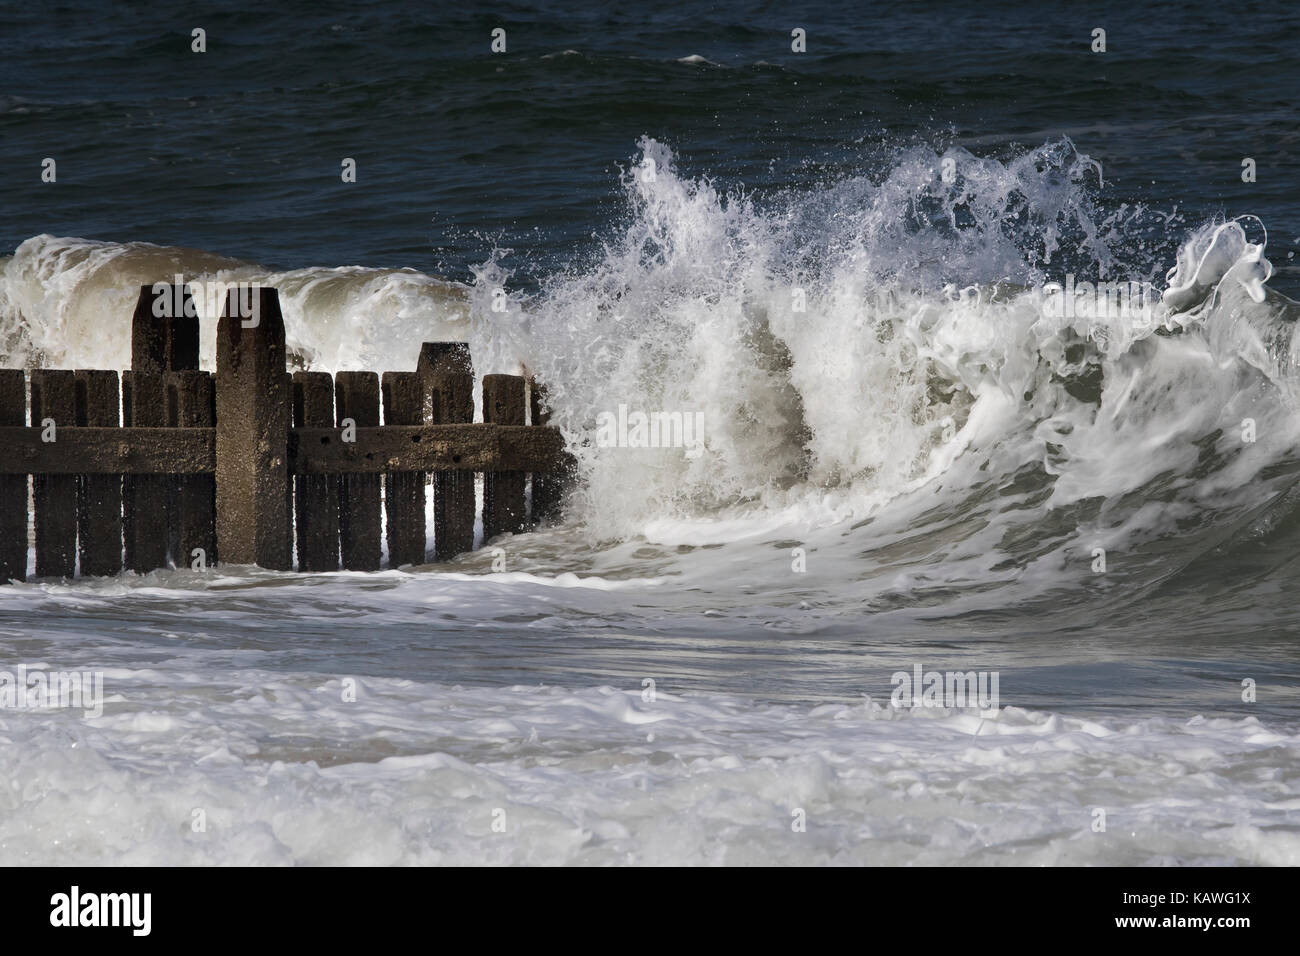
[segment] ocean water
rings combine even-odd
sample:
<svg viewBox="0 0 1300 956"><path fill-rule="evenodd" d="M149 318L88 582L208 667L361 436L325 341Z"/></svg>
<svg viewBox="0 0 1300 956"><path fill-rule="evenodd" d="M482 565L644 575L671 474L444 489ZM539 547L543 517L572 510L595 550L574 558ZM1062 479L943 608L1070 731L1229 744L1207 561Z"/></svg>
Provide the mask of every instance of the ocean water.
<svg viewBox="0 0 1300 956"><path fill-rule="evenodd" d="M293 4L247 14L63 4L5 7L0 47L0 351L3 366L126 368L137 287L178 274L197 282L259 281L280 288L293 360L308 369L412 369L420 341L469 341L479 373L531 371L545 382L581 475L558 522L442 564L359 573L285 574L244 567L30 583L0 588L0 667L102 673L103 711L0 707L0 861L9 864L1265 864L1300 863L1300 605L1291 595L1300 545L1298 181L1294 10L1271 6L1010 5L869 7L829 4L794 17L772 7L507 5L489 9ZM996 675L996 707L898 706L896 675L917 670ZM698 448L606 447L598 428L620 409L700 416ZM212 368L214 317L200 300L203 364ZM1052 292L1122 282L1115 298ZM207 53L189 52L193 28L207 30ZM807 30L807 53L790 52L793 28Z"/></svg>

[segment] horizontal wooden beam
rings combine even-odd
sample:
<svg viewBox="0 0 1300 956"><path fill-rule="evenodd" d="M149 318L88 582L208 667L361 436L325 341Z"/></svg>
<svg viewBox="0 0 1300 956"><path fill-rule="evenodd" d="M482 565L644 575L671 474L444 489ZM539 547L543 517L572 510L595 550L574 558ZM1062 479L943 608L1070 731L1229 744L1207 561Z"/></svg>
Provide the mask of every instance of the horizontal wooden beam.
<svg viewBox="0 0 1300 956"><path fill-rule="evenodd" d="M563 438L557 428L495 425L478 423L417 426L356 427L355 442L343 442L341 428L295 428L290 431L289 446L290 471L297 474L330 474L451 471L550 471L562 468Z"/></svg>
<svg viewBox="0 0 1300 956"><path fill-rule="evenodd" d="M564 444L560 431L547 427L476 424L362 427L355 428L355 443L342 441L343 429L322 427L290 429L288 449L291 474L348 474L450 471L503 471L548 472L562 469ZM0 475L42 474L47 475L94 474L161 475L210 474L215 472L215 428L59 427L52 442L43 442L41 428L0 426Z"/></svg>
<svg viewBox="0 0 1300 956"><path fill-rule="evenodd" d="M42 442L42 427L0 427L0 474L74 475L79 474L211 474L215 468L215 447L214 428L192 428L135 427L131 428L58 426L52 442Z"/></svg>

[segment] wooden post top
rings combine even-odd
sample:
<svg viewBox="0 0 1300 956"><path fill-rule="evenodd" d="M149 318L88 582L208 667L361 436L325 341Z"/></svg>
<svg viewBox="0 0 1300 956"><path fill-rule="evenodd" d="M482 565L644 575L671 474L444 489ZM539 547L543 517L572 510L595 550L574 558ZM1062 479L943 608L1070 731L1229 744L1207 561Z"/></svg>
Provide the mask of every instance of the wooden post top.
<svg viewBox="0 0 1300 956"><path fill-rule="evenodd" d="M284 372L285 328L277 288L257 287L230 288L227 294L217 332L219 363L222 350L233 360L274 358L266 349L278 350L280 370Z"/></svg>
<svg viewBox="0 0 1300 956"><path fill-rule="evenodd" d="M472 374L473 370L472 360L468 344L463 342L424 342L417 363L417 373L424 377L439 376L450 374Z"/></svg>
<svg viewBox="0 0 1300 956"><path fill-rule="evenodd" d="M143 373L188 370L197 370L199 366L199 321L188 285L180 287L162 283L141 285L132 321L132 370Z"/></svg>

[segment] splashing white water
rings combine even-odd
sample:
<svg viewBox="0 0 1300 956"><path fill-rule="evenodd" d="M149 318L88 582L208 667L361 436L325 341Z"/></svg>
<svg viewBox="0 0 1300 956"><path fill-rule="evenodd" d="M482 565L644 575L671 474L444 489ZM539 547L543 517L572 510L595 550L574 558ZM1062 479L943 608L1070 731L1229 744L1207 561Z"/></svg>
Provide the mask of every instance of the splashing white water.
<svg viewBox="0 0 1300 956"><path fill-rule="evenodd" d="M1115 544L1158 536L1204 501L1248 511L1277 489L1251 479L1287 452L1296 433L1290 412L1294 305L1266 289L1271 267L1239 221L1206 224L1186 238L1161 301L1144 302L1140 318L1119 310L1060 315L1045 307L1044 284L1073 276L1150 282L1165 266L1152 258L1131 262L1141 211L1101 212L1092 196L1101 181L1097 164L1063 140L1000 162L958 149L902 151L882 179L862 176L759 201L680 174L668 147L649 139L624 179L629 211L594 260L544 278L536 295L513 295L502 249L479 267L469 288L406 270L319 268L280 273L190 250L35 236L4 263L0 297L0 337L12 361L122 368L129 361L126 327L138 286L180 273L197 281L258 281L280 287L291 351L313 368L411 369L420 340L469 339L479 372L534 372L548 387L555 414L581 464L583 480L568 512L591 540L703 544L873 520L872 541L888 541L927 515L947 521L968 511L988 484L1008 486L997 514L982 514L961 539L927 554L926 563L974 562L956 578L971 581L1008 559L1023 573L1035 562L1064 563L1085 534ZM596 417L620 408L702 417L705 448L601 447L592 440ZM1172 472L1178 504L1155 515L1122 498ZM1041 554L1022 529L1045 523L1056 546ZM211 366L214 317L202 315L204 361ZM1094 498L1113 502L1081 519L1061 517ZM1197 474L1205 440L1212 440L1218 467ZM1250 417L1259 440L1234 439ZM846 577L863 573L846 555Z"/></svg>
<svg viewBox="0 0 1300 956"><path fill-rule="evenodd" d="M1277 520L1264 510L1290 480L1284 467L1298 436L1292 399L1295 305L1267 289L1270 266L1239 220L1192 230L1150 315L1056 314L1044 307L1043 283L1078 277L1153 280L1169 262L1132 261L1134 218L1098 212L1089 195L1096 165L1062 142L1001 162L957 150L904 152L881 179L858 178L764 202L679 175L667 148L646 140L643 159L626 177L630 214L595 261L544 279L536 296L513 296L500 249L466 288L408 271L324 267L283 274L194 251L38 236L21 245L0 276L0 343L11 361L119 369L129 362L127 326L139 285L172 278L258 281L280 287L291 350L314 368L410 369L420 340L469 338L479 372L532 370L544 381L584 473L565 526L509 541L511 573L489 574L487 552L442 570L291 576L244 568L11 586L0 636L6 658L106 670L106 715L93 723L69 713L0 712L5 777L23 783L0 794L0 844L12 863L864 862L873 863L1295 863L1295 724L1233 712L1236 670L1194 664L1208 717L1137 714L1094 642L1113 592L1135 600L1174 578L1192 590L1144 606L1133 643L1140 658L1181 656L1187 633L1266 627L1292 603L1251 604L1289 584L1266 576L1223 608L1187 598L1223 575L1223 563L1188 573L1198 559ZM989 721L951 712L886 713L845 699L876 690L919 634L927 654L995 656L1048 672L1035 711L1011 706ZM618 407L704 413L706 453L587 444L596 415ZM1000 633L1071 637L990 651L977 641L979 613L1021 611ZM1186 669L1140 669L1141 701L1182 702ZM1113 710L1100 718L1048 714L1062 695L1077 703L1102 683ZM1090 831L1100 793L1117 808L1112 836ZM637 689L648 674L684 689L647 704ZM1007 671L1004 699L1023 702L1035 676ZM1096 547L1111 553L1107 576L1088 572ZM212 316L203 315L204 361L212 363ZM792 808L807 811L807 832L791 831ZM208 832L191 827L194 808L207 808ZM795 544L812 574L791 573ZM1046 597L1049 614L1017 606ZM499 808L511 830L491 832Z"/></svg>
<svg viewBox="0 0 1300 956"><path fill-rule="evenodd" d="M772 514L785 513L792 529L877 514L885 503L920 494L929 508L937 495L955 509L979 484L1035 466L1058 480L1052 496L1016 519L1027 523L1082 500L1137 489L1166 470L1190 468L1205 435L1237 429L1248 407L1268 437L1250 448L1222 439L1235 484L1287 449L1294 427L1276 387L1290 382L1256 355L1290 348L1288 301L1264 294L1270 266L1237 223L1210 224L1191 237L1170 276L1171 295L1143 303L1141 316L1115 310L1056 315L1044 306L1044 283L1072 274L1149 283L1161 269L1155 261L1125 267L1121 254L1140 213L1102 214L1090 197L1099 170L1067 142L1053 143L1003 163L960 150L905 152L881 181L860 177L765 203L678 175L669 149L645 139L642 157L623 178L631 213L596 261L548 278L540 293L511 307L522 318L504 327L485 302L473 309L474 336L499 365L522 356L549 386L558 421L573 439L586 481L573 509L597 539L728 540L739 518L770 529ZM703 413L706 453L693 459L680 449L601 447L590 441L595 415L619 408ZM481 287L502 288L510 278L494 258L479 275ZM1269 372L1271 379L1240 380L1239 359ZM1220 474L1196 494L1225 484ZM1233 323L1239 326L1232 342L1221 335Z"/></svg>
<svg viewBox="0 0 1300 956"><path fill-rule="evenodd" d="M224 284L253 282L278 288L285 317L288 347L305 366L324 370L357 369L403 370L413 368L421 340L463 341L468 317L464 287L414 271L359 267L311 268L280 272L200 251L135 242L123 244L41 235L24 241L10 258L0 261L0 349L7 365L124 369L130 367L130 320L141 285L173 281L178 274L197 291L210 288L217 294L194 297L200 320L201 362L206 369L214 368L216 321Z"/></svg>

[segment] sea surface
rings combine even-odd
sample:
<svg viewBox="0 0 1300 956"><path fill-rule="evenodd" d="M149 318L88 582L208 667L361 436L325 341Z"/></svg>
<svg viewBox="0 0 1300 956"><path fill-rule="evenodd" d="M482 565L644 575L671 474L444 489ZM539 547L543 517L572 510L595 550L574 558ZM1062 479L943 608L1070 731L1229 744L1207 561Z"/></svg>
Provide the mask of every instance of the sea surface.
<svg viewBox="0 0 1300 956"><path fill-rule="evenodd" d="M258 281L279 288L293 362L309 369L411 370L421 341L469 341L478 373L527 371L545 383L581 476L556 524L494 541L449 563L362 573L292 574L229 566L0 587L0 685L20 668L101 673L104 712L0 706L0 864L1300 864L1300 371L1299 8L1278 4L821 4L794 14L776 4L473 4L285 3L255 10L63 2L0 7L0 367L128 368L130 313L141 283ZM694 448L609 447L596 433L620 408L701 416L703 441ZM919 670L996 677L997 700L983 707L915 706L896 678ZM200 298L203 367L213 368L215 310ZM1123 296L1076 294L1118 281Z"/></svg>

